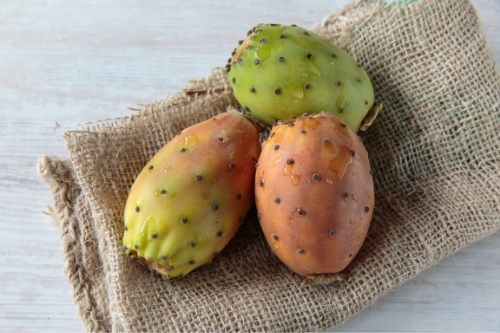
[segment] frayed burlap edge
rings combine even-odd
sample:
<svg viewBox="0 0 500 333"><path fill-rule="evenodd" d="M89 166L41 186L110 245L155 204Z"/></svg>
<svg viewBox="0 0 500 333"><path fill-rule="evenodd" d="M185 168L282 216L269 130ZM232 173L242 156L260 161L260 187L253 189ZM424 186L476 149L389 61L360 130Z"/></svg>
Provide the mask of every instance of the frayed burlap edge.
<svg viewBox="0 0 500 333"><path fill-rule="evenodd" d="M63 248L63 259L65 263L64 270L72 290L74 302L77 308L77 313L88 331L111 331L109 310L107 306L108 299L102 264L98 249L91 245L97 243L89 204L82 193L80 187L74 177L74 172L69 161L61 160L53 156L43 156L38 163L38 171L43 180L49 184L55 210L52 210L52 217L57 223L60 229Z"/></svg>

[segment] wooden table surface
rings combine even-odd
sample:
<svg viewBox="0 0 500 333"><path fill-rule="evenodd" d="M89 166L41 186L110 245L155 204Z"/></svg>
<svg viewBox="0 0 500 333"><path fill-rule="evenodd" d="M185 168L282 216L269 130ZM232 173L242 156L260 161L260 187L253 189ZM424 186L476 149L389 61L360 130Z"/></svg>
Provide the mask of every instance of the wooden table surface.
<svg viewBox="0 0 500 333"><path fill-rule="evenodd" d="M304 1L194 1L94 0L80 1L48 0L1 0L0 8L0 200L2 245L0 249L0 331L79 332L85 331L76 313L70 290L64 275L59 231L41 211L52 202L48 187L39 177L36 171L37 160L44 152L67 158L61 129L54 131L55 121L64 126L106 118L122 117L131 113L127 108L150 100L165 98L165 92L172 94L191 80L207 75L212 67L224 65L236 42L256 23L278 22L310 27L348 0L317 0L313 6ZM500 331L500 233L496 233L445 259L389 294L333 331ZM500 0L471 0L478 10L486 38L493 51L496 61L500 64Z"/></svg>

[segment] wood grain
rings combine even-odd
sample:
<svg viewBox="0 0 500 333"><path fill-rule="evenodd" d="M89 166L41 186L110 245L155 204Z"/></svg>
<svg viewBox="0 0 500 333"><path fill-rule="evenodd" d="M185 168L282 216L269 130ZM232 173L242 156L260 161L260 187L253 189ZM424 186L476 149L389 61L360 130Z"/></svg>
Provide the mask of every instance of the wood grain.
<svg viewBox="0 0 500 333"><path fill-rule="evenodd" d="M59 231L41 211L51 202L49 190L36 173L37 158L44 152L67 158L60 128L54 133L55 120L62 125L69 125L105 118L121 117L133 113L126 108L154 99L161 99L186 85L188 81L208 74L212 67L224 65L235 44L251 26L261 22L278 22L309 27L346 2L321 0L310 3L295 0L267 2L204 1L200 0L159 2L132 0L83 1L43 0L38 1L5 0L0 2L0 209L3 213L0 222L3 238L0 250L0 331L35 332L80 332L84 330L78 318L64 274ZM373 305L333 331L500 331L500 234L498 233L458 252L380 299ZM500 1L474 0L488 41L496 60L500 62Z"/></svg>

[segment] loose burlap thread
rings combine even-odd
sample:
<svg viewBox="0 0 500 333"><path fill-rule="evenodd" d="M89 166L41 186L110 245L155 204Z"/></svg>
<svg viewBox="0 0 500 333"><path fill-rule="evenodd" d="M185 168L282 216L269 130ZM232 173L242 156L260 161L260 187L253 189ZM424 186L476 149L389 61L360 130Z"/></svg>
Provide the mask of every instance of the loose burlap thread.
<svg viewBox="0 0 500 333"><path fill-rule="evenodd" d="M366 70L373 82L376 99L384 105L383 111L363 137L374 173L376 204L368 236L359 254L347 268L349 280L326 286L300 288L302 277L292 272L273 255L263 236L253 210L236 236L213 263L199 268L183 278L165 281L129 259L122 247L123 211L129 189L146 162L182 129L225 111L228 104L241 109L231 93L223 69L215 69L206 77L192 83L166 100L148 103L137 114L109 123L100 123L63 133L70 156L68 161L44 155L39 162L39 173L49 184L53 195L54 215L61 228L65 269L79 314L87 331L322 331L341 323L404 281L412 278L444 257L500 228L500 150L499 75L491 53L483 37L475 10L467 0L422 0L406 4L385 5L380 1L367 0L353 2L334 12L311 29L347 50Z"/></svg>

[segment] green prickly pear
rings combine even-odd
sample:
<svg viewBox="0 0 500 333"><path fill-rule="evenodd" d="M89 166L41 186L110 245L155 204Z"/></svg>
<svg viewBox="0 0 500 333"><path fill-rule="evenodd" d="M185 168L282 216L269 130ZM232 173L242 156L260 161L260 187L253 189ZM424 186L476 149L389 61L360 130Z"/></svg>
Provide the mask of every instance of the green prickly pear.
<svg viewBox="0 0 500 333"><path fill-rule="evenodd" d="M124 212L125 229L123 239L123 244L128 254L153 270L168 278L185 275L200 265L210 262L227 244L235 234L254 202L253 187L255 168L260 151L258 135L255 125L235 111L230 111L185 129L158 152L147 164L137 178L130 191Z"/></svg>
<svg viewBox="0 0 500 333"><path fill-rule="evenodd" d="M350 127L356 131L359 129L366 130L382 107L374 104L374 92L370 79L366 73L348 53L334 44L312 32L294 25L288 26L277 24L259 24L247 33L248 35L233 52L226 66L227 74L234 95L241 105L255 118L269 125L273 124L273 118L284 121L307 112L313 113L325 110L345 119Z"/></svg>
<svg viewBox="0 0 500 333"><path fill-rule="evenodd" d="M365 238L371 220L375 202L373 184L367 152L357 134L347 126L344 120L331 114L323 113L316 115L305 115L274 126L269 138L263 145L256 174L255 196L259 220L268 243L273 251L289 268L302 275L340 272L350 263L359 250Z"/></svg>

